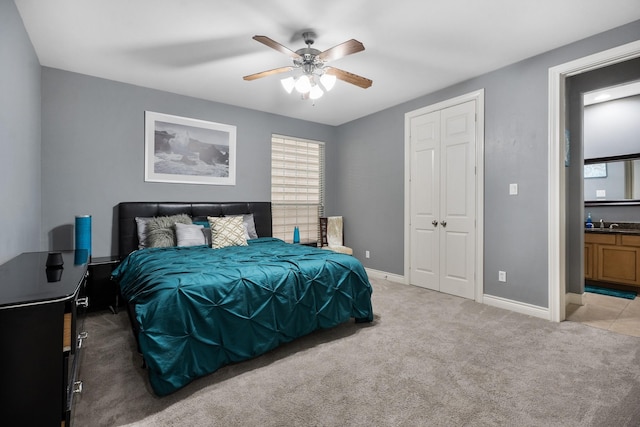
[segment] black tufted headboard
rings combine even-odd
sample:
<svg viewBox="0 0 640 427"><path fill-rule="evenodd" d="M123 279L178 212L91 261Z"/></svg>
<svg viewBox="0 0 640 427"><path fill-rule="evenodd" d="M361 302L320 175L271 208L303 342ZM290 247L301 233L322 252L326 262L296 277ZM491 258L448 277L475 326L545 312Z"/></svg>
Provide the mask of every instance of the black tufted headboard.
<svg viewBox="0 0 640 427"><path fill-rule="evenodd" d="M208 216L216 216L235 215L253 213L257 233L259 237L272 237L272 227L271 202L223 202L219 203L199 202L121 202L118 206L118 235L119 257L124 258L131 252L138 249L138 238L135 217L145 217L166 216L185 213L191 216L194 221L206 221Z"/></svg>

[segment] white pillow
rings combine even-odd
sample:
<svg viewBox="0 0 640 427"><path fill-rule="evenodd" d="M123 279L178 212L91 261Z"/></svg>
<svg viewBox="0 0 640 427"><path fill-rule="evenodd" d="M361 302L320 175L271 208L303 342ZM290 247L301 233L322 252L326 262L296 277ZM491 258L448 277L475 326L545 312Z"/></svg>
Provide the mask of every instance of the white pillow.
<svg viewBox="0 0 640 427"><path fill-rule="evenodd" d="M208 221L209 221L212 234L212 248L217 249L229 246L247 246L242 216L229 216L225 217L207 217Z"/></svg>
<svg viewBox="0 0 640 427"><path fill-rule="evenodd" d="M205 245L205 237L203 233L203 225L175 223L176 230L177 242L177 246L188 246Z"/></svg>

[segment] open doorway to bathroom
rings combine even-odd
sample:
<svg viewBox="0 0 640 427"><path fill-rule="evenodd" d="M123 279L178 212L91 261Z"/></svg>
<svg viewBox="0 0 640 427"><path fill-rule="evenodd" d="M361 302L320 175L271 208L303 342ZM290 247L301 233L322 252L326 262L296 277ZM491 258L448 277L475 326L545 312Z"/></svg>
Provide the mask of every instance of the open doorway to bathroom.
<svg viewBox="0 0 640 427"><path fill-rule="evenodd" d="M566 306L566 319L629 335L640 336L640 298L631 299L585 291L585 286L595 286L601 290L640 291L640 198L633 194L634 164L640 161L640 140L636 137L640 132L640 58L635 58L566 78L567 136L570 146L570 157L566 164L567 223L566 280L567 294L578 295ZM593 228L585 229L585 220L589 216L593 222ZM613 183L617 175L621 179L617 188ZM627 231L639 227L638 233ZM602 100L606 93L610 98Z"/></svg>

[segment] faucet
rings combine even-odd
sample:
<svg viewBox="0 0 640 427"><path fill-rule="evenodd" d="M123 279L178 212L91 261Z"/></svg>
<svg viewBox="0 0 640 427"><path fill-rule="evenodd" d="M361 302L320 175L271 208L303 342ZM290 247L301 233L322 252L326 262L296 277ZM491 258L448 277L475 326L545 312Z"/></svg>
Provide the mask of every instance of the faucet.
<svg viewBox="0 0 640 427"><path fill-rule="evenodd" d="M610 229L614 229L615 227L619 227L619 224L615 223L614 223L610 225L609 228Z"/></svg>
<svg viewBox="0 0 640 427"><path fill-rule="evenodd" d="M600 222L600 229L604 229L604 223L603 219L600 219L599 224Z"/></svg>

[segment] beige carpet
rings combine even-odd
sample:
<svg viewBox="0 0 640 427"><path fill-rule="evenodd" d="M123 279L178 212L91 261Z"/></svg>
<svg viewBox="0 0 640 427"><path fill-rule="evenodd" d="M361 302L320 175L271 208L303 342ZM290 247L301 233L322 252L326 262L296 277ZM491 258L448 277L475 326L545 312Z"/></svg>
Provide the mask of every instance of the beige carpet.
<svg viewBox="0 0 640 427"><path fill-rule="evenodd" d="M373 280L375 321L370 325L349 323L304 337L253 360L229 366L196 381L170 396L159 398L152 394L131 334L126 313L114 315L107 312L88 316L85 327L89 334L80 370L85 389L76 401L73 426L521 426L640 426L640 338L621 335L572 322L553 323L435 292L381 280Z"/></svg>

